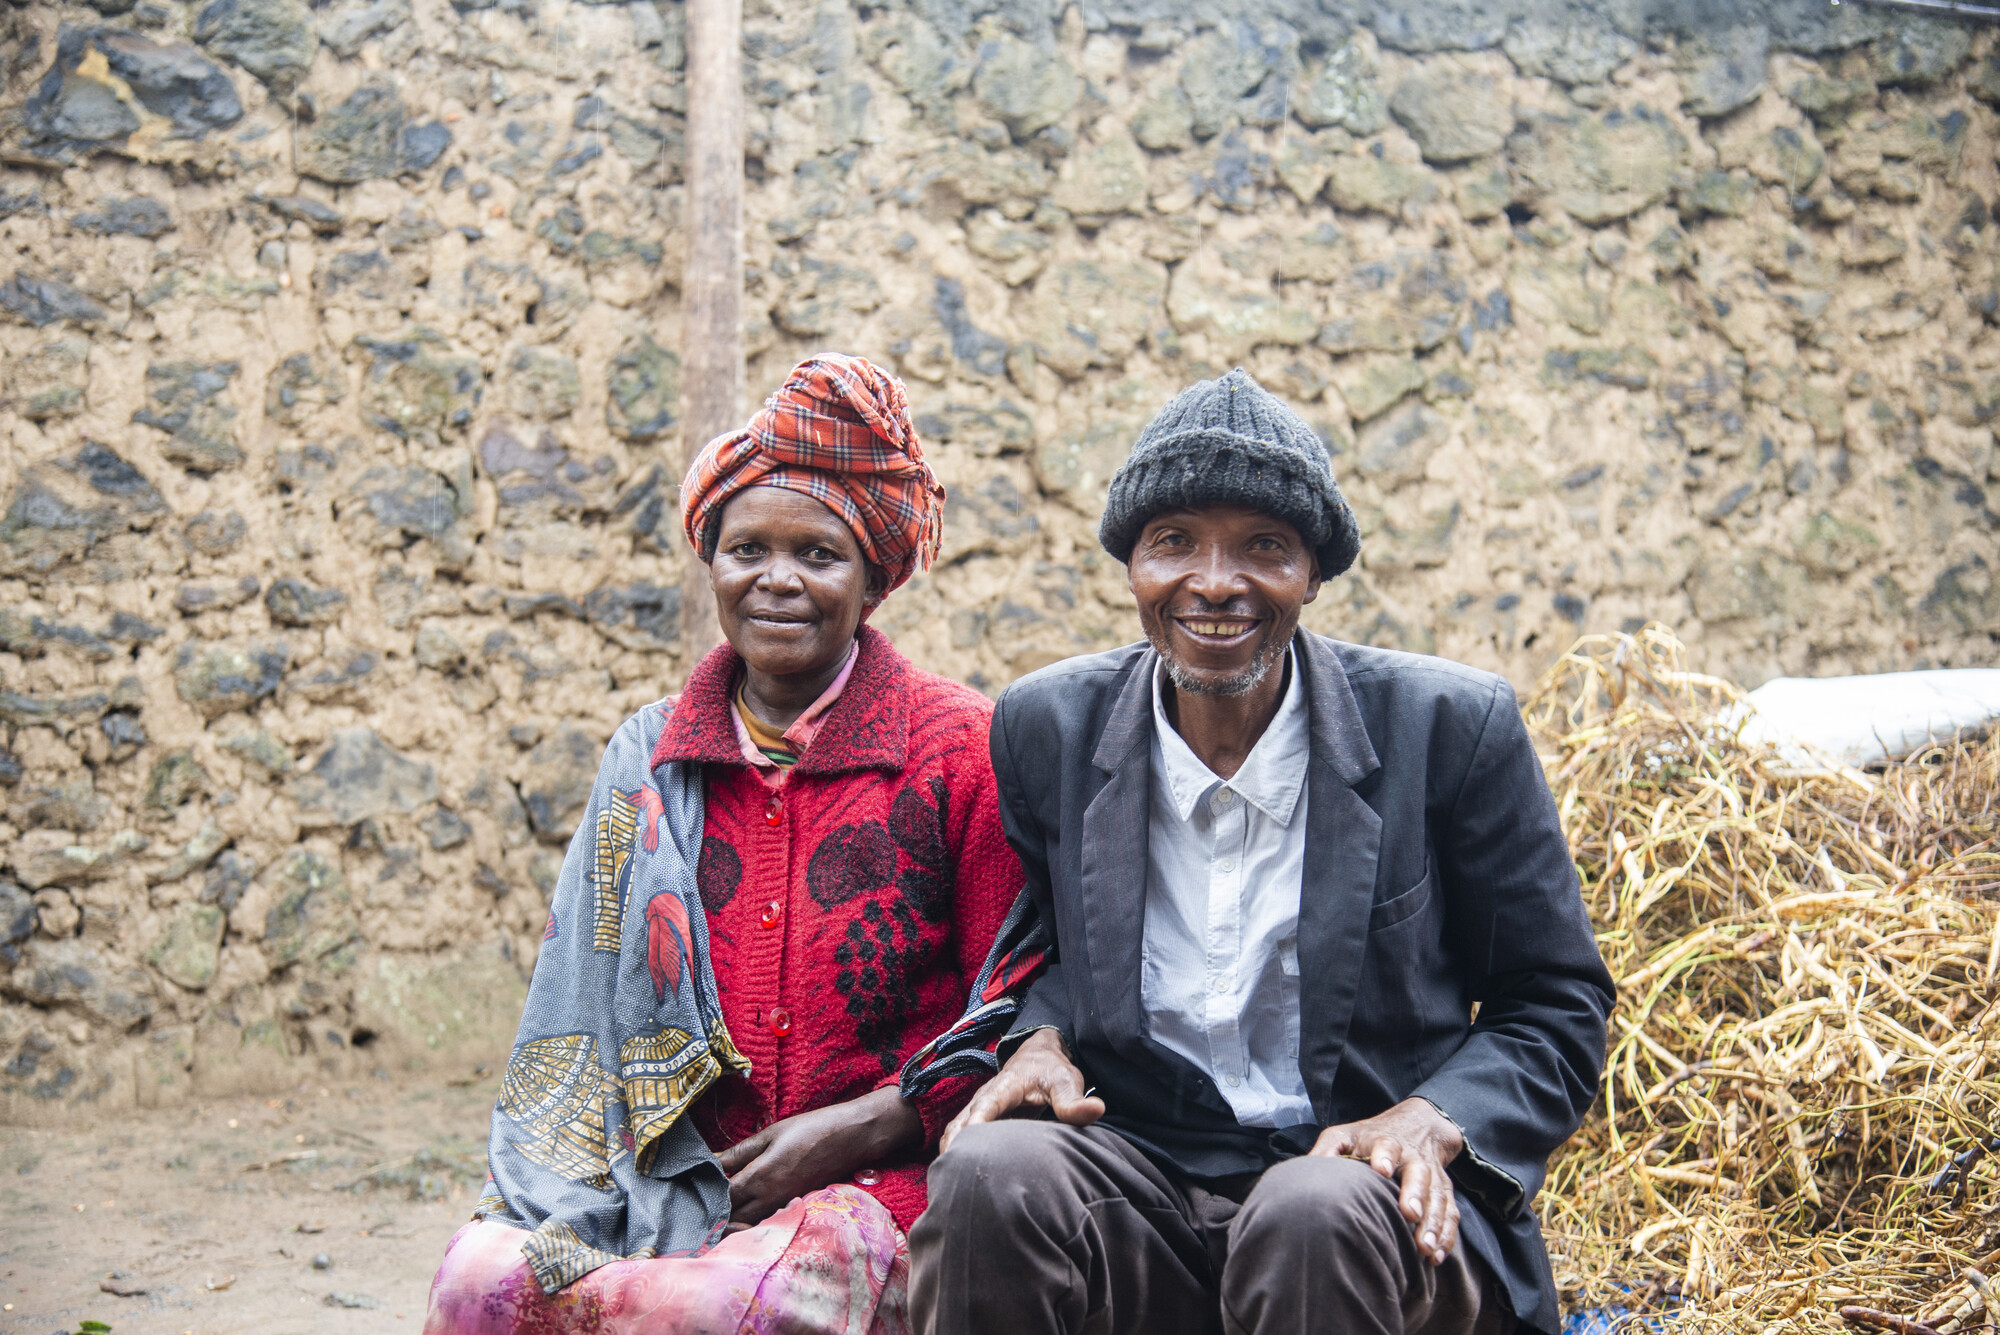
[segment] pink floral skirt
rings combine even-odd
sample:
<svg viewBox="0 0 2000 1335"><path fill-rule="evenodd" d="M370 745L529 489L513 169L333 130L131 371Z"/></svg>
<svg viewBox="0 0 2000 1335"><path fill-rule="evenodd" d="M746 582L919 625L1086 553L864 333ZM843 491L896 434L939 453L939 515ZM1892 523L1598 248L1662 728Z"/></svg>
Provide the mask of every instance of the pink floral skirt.
<svg viewBox="0 0 2000 1335"><path fill-rule="evenodd" d="M467 1224L453 1236L431 1291L424 1335L909 1335L907 1241L884 1206L867 1193L844 1183L805 1195L757 1226L735 1233L699 1256L620 1261L600 1267L553 1296L543 1294L519 1252L523 1231L488 1219Z"/></svg>

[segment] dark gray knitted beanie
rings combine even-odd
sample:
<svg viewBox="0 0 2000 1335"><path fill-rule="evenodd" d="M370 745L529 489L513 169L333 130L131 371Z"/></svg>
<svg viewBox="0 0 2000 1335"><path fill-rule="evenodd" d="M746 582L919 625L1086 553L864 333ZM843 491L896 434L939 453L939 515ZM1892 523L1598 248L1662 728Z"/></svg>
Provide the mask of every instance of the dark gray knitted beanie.
<svg viewBox="0 0 2000 1335"><path fill-rule="evenodd" d="M1316 552L1322 579L1343 573L1359 554L1358 524L1333 475L1329 454L1321 438L1299 415L1239 368L1216 380L1198 382L1178 395L1142 430L1131 452L1112 479L1099 533L1104 549L1126 563L1145 524L1161 510L1233 504L1254 508L1291 524Z"/></svg>

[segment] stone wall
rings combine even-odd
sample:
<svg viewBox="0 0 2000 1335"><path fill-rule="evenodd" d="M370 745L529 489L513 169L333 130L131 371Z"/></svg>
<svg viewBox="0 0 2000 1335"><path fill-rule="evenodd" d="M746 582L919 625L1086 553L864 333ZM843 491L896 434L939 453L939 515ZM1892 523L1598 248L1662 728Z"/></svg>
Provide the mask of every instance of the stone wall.
<svg viewBox="0 0 2000 1335"><path fill-rule="evenodd" d="M1994 662L2000 591L1993 580L2000 297L1991 215L2000 73L1990 34L1872 6L1321 0L749 1L749 384L762 394L805 352L835 345L897 368L952 495L944 560L877 618L919 661L993 691L1026 670L1136 633L1121 574L1092 538L1102 488L1138 426L1181 384L1243 363L1323 430L1367 532L1360 566L1309 610L1317 629L1457 657L1527 680L1575 635L1660 618L1683 629L1706 667L1741 678ZM0 725L0 1119L492 1060L505 1047L563 847L608 731L682 676L675 513L684 23L678 3L554 0L103 0L0 5Z"/></svg>

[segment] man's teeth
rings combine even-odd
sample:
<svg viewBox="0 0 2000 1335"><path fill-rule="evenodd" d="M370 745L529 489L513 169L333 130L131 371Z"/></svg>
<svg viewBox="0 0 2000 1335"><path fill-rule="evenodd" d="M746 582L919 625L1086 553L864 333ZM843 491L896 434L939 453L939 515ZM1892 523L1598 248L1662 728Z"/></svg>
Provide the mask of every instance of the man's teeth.
<svg viewBox="0 0 2000 1335"><path fill-rule="evenodd" d="M1183 620L1183 624L1191 633L1207 636L1232 636L1240 633L1246 628L1242 623L1213 621Z"/></svg>

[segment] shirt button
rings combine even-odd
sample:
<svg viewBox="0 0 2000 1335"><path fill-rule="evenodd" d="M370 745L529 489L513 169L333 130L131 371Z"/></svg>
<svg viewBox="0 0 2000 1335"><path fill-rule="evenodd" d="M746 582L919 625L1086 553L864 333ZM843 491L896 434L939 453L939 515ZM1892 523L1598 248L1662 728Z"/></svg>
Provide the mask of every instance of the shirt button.
<svg viewBox="0 0 2000 1335"><path fill-rule="evenodd" d="M774 901L765 906L759 916L759 926L766 930L775 929L780 923L782 908L778 902Z"/></svg>
<svg viewBox="0 0 2000 1335"><path fill-rule="evenodd" d="M1234 859L1224 858L1217 864L1220 871L1226 873L1234 872L1236 865Z"/></svg>
<svg viewBox="0 0 2000 1335"><path fill-rule="evenodd" d="M783 1008L775 1008L770 1012L769 1021L770 1032L775 1036L781 1038L788 1036L792 1027L792 1018L788 1010Z"/></svg>
<svg viewBox="0 0 2000 1335"><path fill-rule="evenodd" d="M1216 799L1219 805L1227 806L1231 803L1233 796L1232 791L1225 789L1219 792Z"/></svg>
<svg viewBox="0 0 2000 1335"><path fill-rule="evenodd" d="M882 1179L882 1174L876 1168L864 1168L856 1173L854 1179L857 1184L865 1187L869 1187L879 1184Z"/></svg>
<svg viewBox="0 0 2000 1335"><path fill-rule="evenodd" d="M1237 1088L1240 1084L1240 1079L1235 1073L1229 1073L1224 1076L1226 1085L1232 1088Z"/></svg>
<svg viewBox="0 0 2000 1335"><path fill-rule="evenodd" d="M779 795L774 794L768 799L765 811L765 819L768 825L775 827L780 824L782 817L782 801Z"/></svg>

